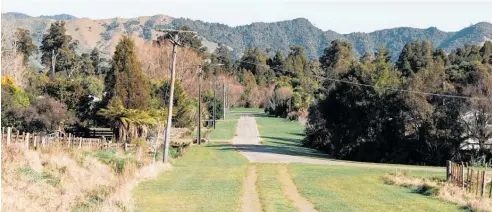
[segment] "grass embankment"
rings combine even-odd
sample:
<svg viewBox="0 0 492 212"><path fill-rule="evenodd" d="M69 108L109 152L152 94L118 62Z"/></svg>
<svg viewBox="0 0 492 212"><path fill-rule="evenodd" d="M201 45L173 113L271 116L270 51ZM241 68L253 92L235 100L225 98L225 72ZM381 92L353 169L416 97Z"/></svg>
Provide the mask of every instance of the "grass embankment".
<svg viewBox="0 0 492 212"><path fill-rule="evenodd" d="M486 197L482 198L474 194L472 194L461 188L455 185L449 183L445 183L445 180L441 179L433 179L411 176L405 172L396 172L384 176L384 179L387 184L401 186L412 189L416 192L426 195L436 197L440 199L448 202L455 203L467 209L474 211L483 211L488 212L492 211L492 199Z"/></svg>
<svg viewBox="0 0 492 212"><path fill-rule="evenodd" d="M176 162L171 170L162 174L156 179L141 183L134 191L134 197L136 200L137 211L236 211L240 209L242 188L247 169L247 160L232 149L231 145L223 144L209 144L202 146L195 146L189 150L185 155Z"/></svg>
<svg viewBox="0 0 492 212"><path fill-rule="evenodd" d="M132 210L131 189L138 181L157 175L161 167L153 165L138 169L146 164L144 160L138 163L133 155L107 150L92 152L76 149L67 149L60 146L56 146L36 151L27 150L21 145L2 146L2 210L7 211L125 211Z"/></svg>

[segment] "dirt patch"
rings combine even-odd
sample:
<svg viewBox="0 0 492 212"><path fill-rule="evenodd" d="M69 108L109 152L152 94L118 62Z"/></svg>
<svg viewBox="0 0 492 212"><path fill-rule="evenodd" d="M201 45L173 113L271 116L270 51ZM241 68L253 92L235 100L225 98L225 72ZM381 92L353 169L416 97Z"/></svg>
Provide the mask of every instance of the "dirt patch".
<svg viewBox="0 0 492 212"><path fill-rule="evenodd" d="M245 212L257 212L262 211L258 193L256 187L257 175L256 166L253 165L248 168L248 173L246 179L244 183L243 191L244 191L243 195L242 204L242 211Z"/></svg>
<svg viewBox="0 0 492 212"><path fill-rule="evenodd" d="M277 170L278 176L279 179L282 185L282 189L284 193L284 195L288 197L293 203L295 207L299 209L299 211L307 212L311 212L318 211L313 207L315 206L302 196L301 196L296 187L290 176L286 167L284 166L278 166Z"/></svg>

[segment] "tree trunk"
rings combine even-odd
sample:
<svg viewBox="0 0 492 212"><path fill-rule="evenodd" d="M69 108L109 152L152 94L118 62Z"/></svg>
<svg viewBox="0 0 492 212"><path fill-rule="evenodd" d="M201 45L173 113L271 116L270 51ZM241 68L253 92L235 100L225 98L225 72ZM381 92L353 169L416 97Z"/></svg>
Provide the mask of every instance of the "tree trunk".
<svg viewBox="0 0 492 212"><path fill-rule="evenodd" d="M51 71L51 76L53 76L54 78L55 74L55 70L56 60L56 56L53 48L52 52L52 56L51 63L52 66Z"/></svg>

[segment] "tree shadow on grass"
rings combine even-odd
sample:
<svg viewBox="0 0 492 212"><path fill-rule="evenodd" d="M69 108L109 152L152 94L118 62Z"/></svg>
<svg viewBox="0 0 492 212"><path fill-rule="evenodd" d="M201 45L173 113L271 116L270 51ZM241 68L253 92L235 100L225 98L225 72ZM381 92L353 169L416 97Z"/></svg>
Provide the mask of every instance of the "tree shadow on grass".
<svg viewBox="0 0 492 212"><path fill-rule="evenodd" d="M331 159L328 154L317 153L313 152L303 151L298 148L301 146L297 146L297 148L292 148L292 146L283 146L261 145L239 144L232 144L234 145L226 144L218 144L216 145L206 147L217 149L215 150L224 151L237 150L245 152L271 153L276 154L284 155L299 156L317 158Z"/></svg>

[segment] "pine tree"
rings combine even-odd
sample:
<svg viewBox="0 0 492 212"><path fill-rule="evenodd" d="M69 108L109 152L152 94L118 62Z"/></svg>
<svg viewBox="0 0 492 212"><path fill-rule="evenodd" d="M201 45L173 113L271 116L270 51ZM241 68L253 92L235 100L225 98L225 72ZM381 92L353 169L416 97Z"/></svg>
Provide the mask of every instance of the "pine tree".
<svg viewBox="0 0 492 212"><path fill-rule="evenodd" d="M124 36L119 42L116 47L116 50L113 57L113 64L110 72L106 76L105 82L106 88L106 95L107 97L106 102L113 98L120 98L125 108L130 109L147 109L149 105L149 94L150 86L148 77L142 72L140 63L137 57L134 41L128 36Z"/></svg>

